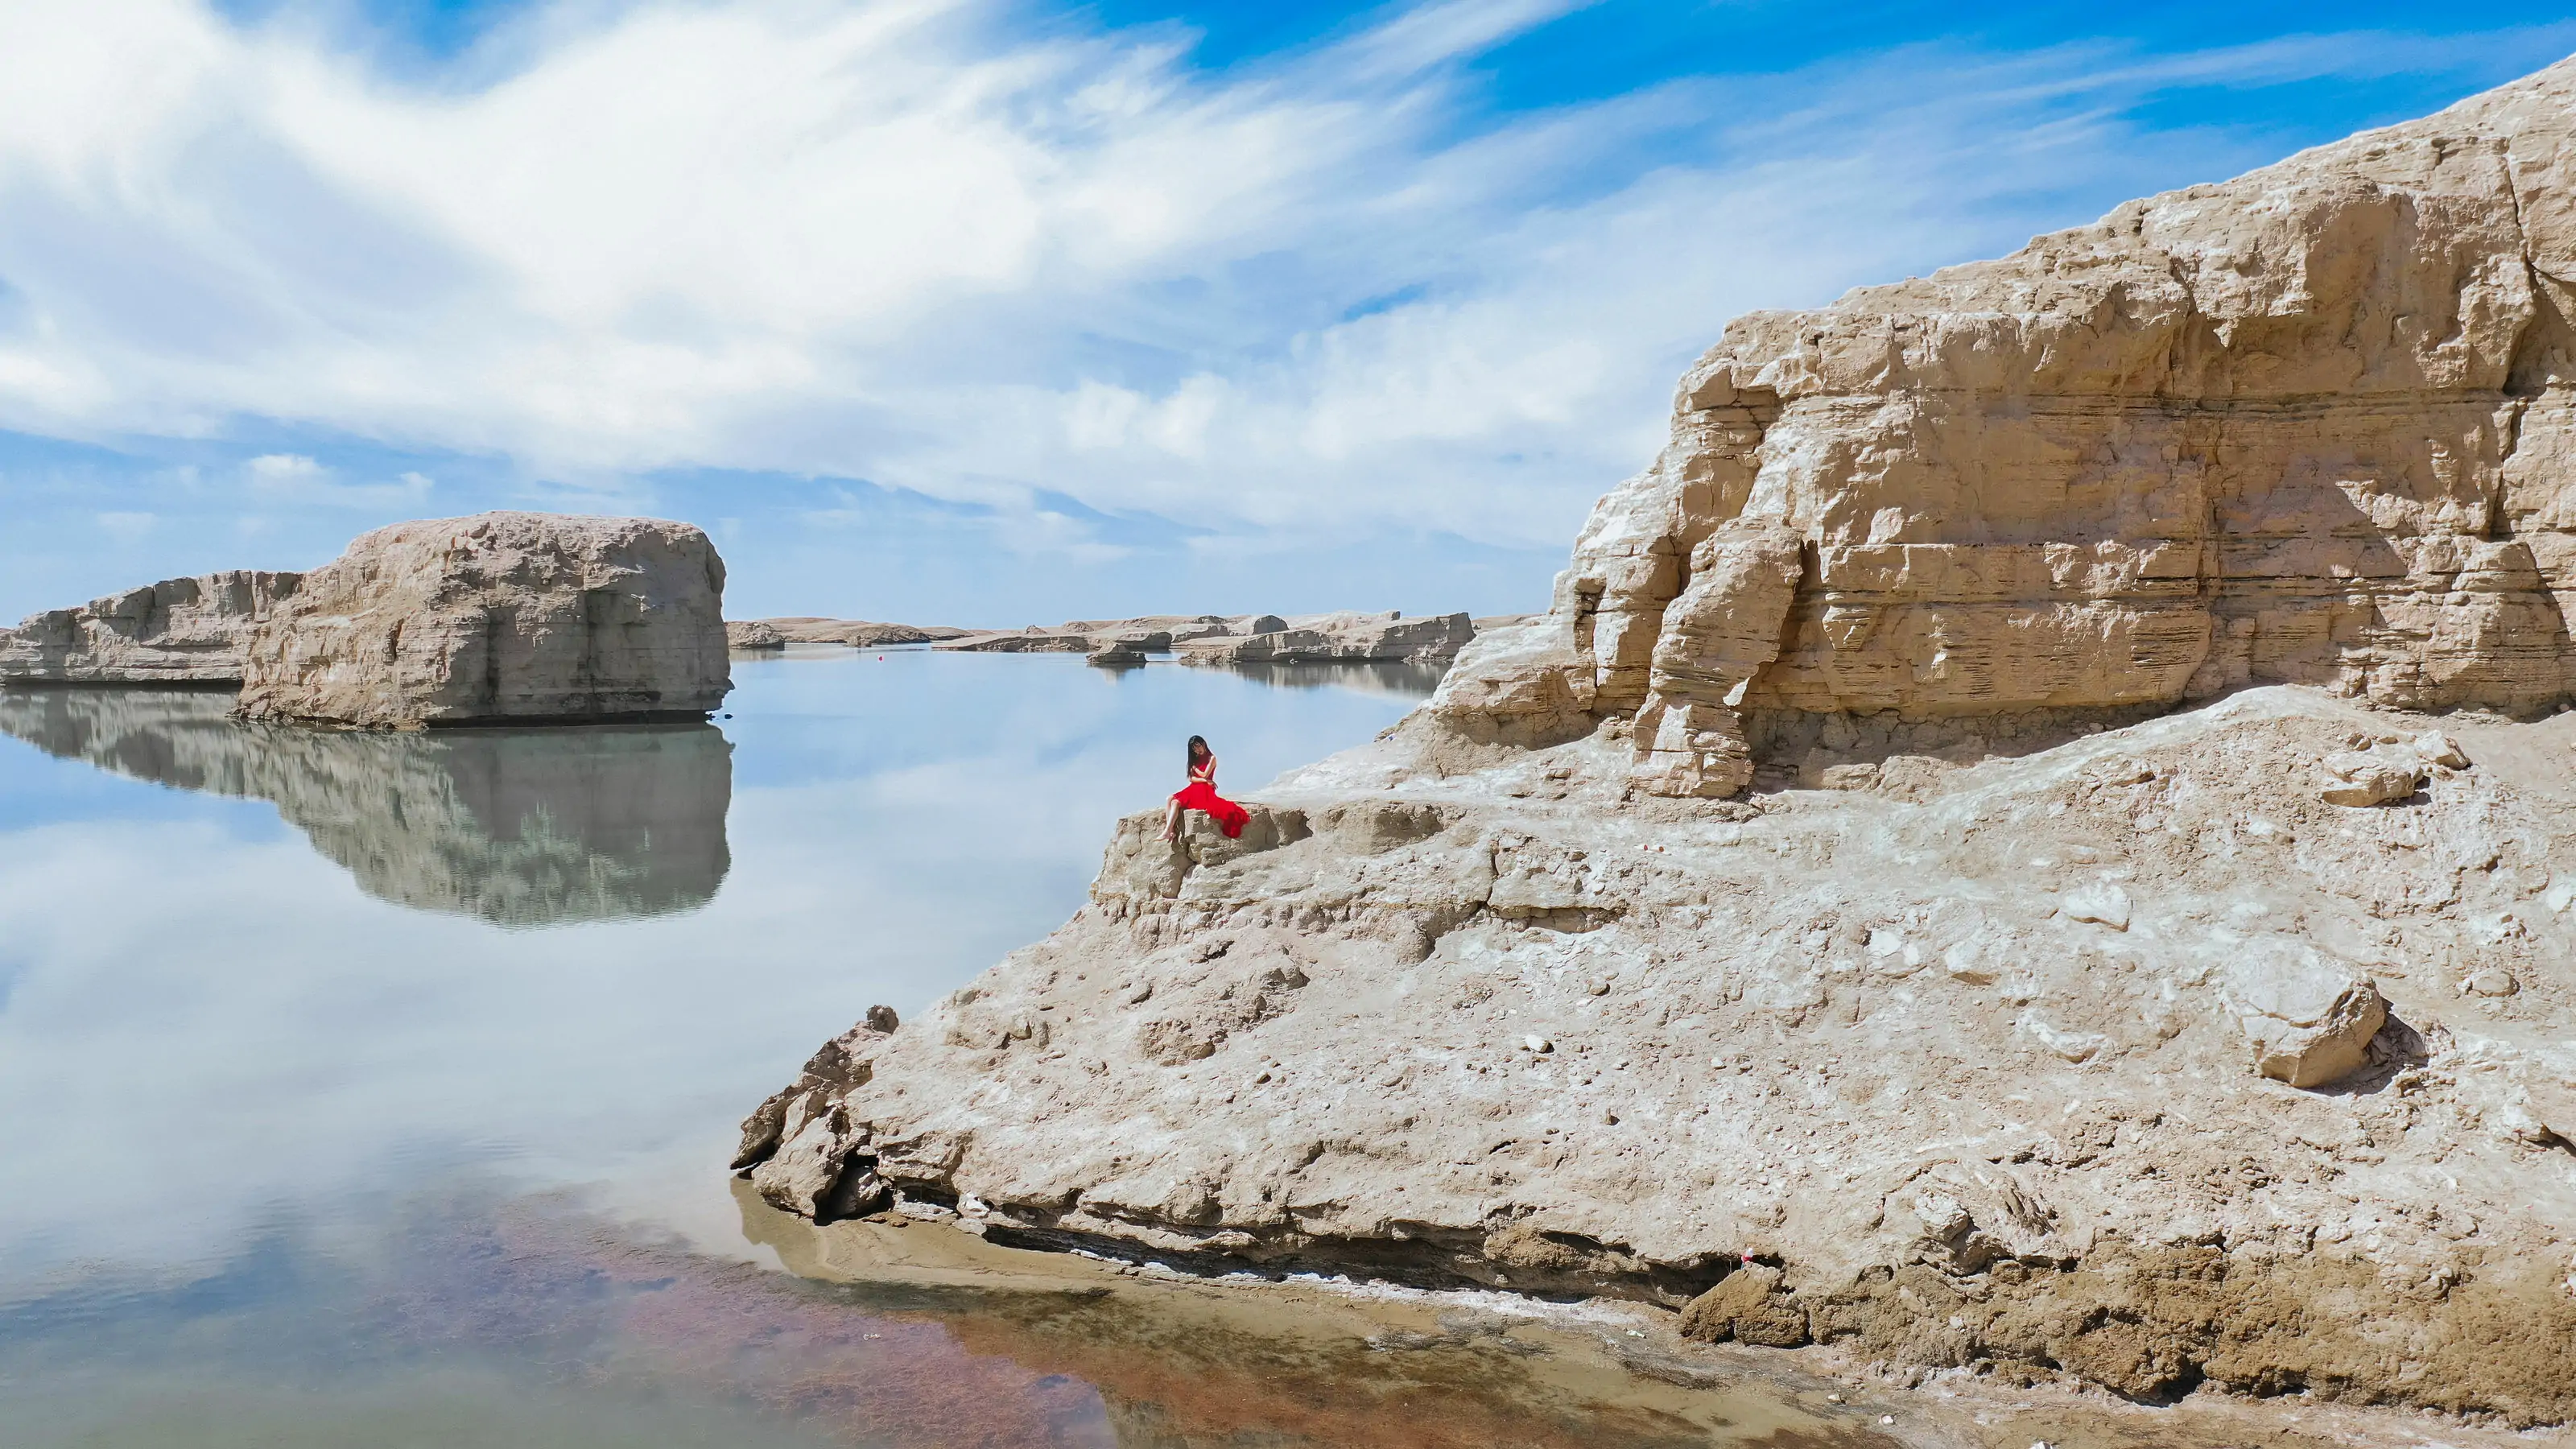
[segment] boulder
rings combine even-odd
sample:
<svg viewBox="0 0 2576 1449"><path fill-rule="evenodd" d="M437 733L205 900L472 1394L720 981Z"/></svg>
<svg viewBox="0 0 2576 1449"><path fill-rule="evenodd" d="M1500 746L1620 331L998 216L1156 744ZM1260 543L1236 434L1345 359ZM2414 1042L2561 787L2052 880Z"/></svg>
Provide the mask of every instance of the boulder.
<svg viewBox="0 0 2576 1449"><path fill-rule="evenodd" d="M2350 807L2369 807L2400 800L2412 795L2423 783L2427 775L2422 761L2409 752L2343 751L2327 756L2319 765L2321 781L2317 795L2326 803Z"/></svg>
<svg viewBox="0 0 2576 1449"><path fill-rule="evenodd" d="M765 621L748 621L726 621L725 630L727 644L730 649L742 651L782 651L789 640L777 627Z"/></svg>
<svg viewBox="0 0 2576 1449"><path fill-rule="evenodd" d="M690 525L662 521L504 512L394 525L359 537L338 560L306 575L295 596L261 623L249 641L238 711L244 718L374 728L485 723L704 717L731 689L721 605L724 565L704 533Z"/></svg>
<svg viewBox="0 0 2576 1449"><path fill-rule="evenodd" d="M303 577L295 573L237 570L159 582L69 608L31 615L16 630L0 631L0 679L39 682L122 684L238 684L243 677L243 658L251 631L294 595Z"/></svg>
<svg viewBox="0 0 2576 1449"><path fill-rule="evenodd" d="M2386 1005L2374 982L2304 940L2272 935L2248 942L2230 964L2225 994L2252 1049L2257 1073L2301 1089L2329 1085L2365 1065L2369 1043L2387 1020Z"/></svg>

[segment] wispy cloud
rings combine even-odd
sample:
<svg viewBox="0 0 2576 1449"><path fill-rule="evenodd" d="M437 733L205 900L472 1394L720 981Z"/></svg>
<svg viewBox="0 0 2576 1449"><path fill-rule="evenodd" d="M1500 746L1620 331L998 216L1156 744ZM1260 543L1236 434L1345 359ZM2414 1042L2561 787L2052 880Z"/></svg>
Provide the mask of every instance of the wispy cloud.
<svg viewBox="0 0 2576 1449"><path fill-rule="evenodd" d="M301 454L275 453L250 457L243 468L252 502L260 504L298 503L350 508L419 507L426 504L435 485L432 479L417 471L404 471L391 481L348 481L313 457Z"/></svg>
<svg viewBox="0 0 2576 1449"><path fill-rule="evenodd" d="M463 71L399 80L305 26L236 26L196 0L16 0L0 124L0 428L86 439L326 434L494 459L611 505L655 470L709 468L857 479L987 507L1005 546L1111 559L1124 544L1037 494L1231 537L1441 529L1504 545L1559 544L1591 496L1651 456L1672 375L1735 314L1993 251L2147 189L2221 176L2283 150L2279 136L2140 118L2160 93L2411 70L2459 74L2461 90L2576 45L2576 29L2537 27L2441 41L2352 33L2153 57L2099 45L2000 55L1952 45L1850 55L1783 75L1689 79L1578 106L1488 115L1467 61L1579 7L1567 0L1458 0L1386 10L1371 25L1248 68L1196 70L1171 32L1014 26L1025 14L982 0L662 0L541 10ZM242 481L254 501L385 509L428 505L427 477L346 474L301 446L252 458Z"/></svg>

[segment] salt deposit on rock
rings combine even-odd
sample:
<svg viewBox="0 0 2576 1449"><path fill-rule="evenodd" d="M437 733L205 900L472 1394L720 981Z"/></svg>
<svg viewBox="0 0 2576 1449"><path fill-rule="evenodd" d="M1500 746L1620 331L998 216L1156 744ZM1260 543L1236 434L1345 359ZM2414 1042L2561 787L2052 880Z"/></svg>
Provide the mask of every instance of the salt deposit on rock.
<svg viewBox="0 0 2576 1449"><path fill-rule="evenodd" d="M505 512L394 525L359 537L338 560L306 575L296 595L261 624L249 643L239 710L245 718L375 727L495 722L704 716L731 688L721 607L724 566L702 531L680 523Z"/></svg>
<svg viewBox="0 0 2576 1449"><path fill-rule="evenodd" d="M1477 636L1429 706L1384 738L1275 781L1231 842L1199 818L1169 846L1152 811L1122 821L1083 911L896 1033L843 1038L848 1063L799 1079L814 1157L772 1173L881 1186L898 1208L978 1201L988 1238L1037 1245L1123 1239L1185 1264L1296 1267L1669 1303L1699 1337L1835 1346L1855 1359L2078 1375L2138 1397L2209 1387L2484 1411L2519 1425L2576 1417L2576 1179L2562 1122L2576 1070L2576 783L2566 765L2576 721L2403 716L2466 705L2537 715L2570 692L2562 596L2576 580L2576 110L2576 62L2418 123L2354 138L2236 181L2142 201L2008 258L1737 325L1683 382L1671 447L1594 511L1546 620ZM2319 798L2319 762L2350 753L2405 780L2402 807L2354 808ZM756 1175L786 1148L755 1116L741 1164Z"/></svg>
<svg viewBox="0 0 2576 1449"><path fill-rule="evenodd" d="M242 570L165 581L93 601L79 608L52 610L30 616L15 630L0 630L0 679L111 684L236 684L243 678L243 655L251 631L297 591L302 575Z"/></svg>

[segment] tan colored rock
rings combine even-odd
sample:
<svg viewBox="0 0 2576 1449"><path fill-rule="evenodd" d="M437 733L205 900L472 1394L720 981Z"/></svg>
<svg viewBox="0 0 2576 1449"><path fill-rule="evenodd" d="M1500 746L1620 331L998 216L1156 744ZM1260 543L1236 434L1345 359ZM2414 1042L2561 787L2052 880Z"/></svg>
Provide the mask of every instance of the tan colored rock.
<svg viewBox="0 0 2576 1449"><path fill-rule="evenodd" d="M2255 1068L2261 1075L2301 1088L2329 1085L2365 1065L2369 1044L2386 1020L2386 1005L2374 982L2300 939L2268 936L2250 942L2230 965L2225 991L2254 1050Z"/></svg>
<svg viewBox="0 0 2576 1449"><path fill-rule="evenodd" d="M730 649L742 651L766 651L783 650L789 641L783 632L767 621L753 620L749 621L727 621L725 625L726 641Z"/></svg>
<svg viewBox="0 0 2576 1449"><path fill-rule="evenodd" d="M308 574L294 598L263 622L249 643L239 711L246 718L377 728L488 722L704 717L730 689L721 606L724 566L703 531L672 522L503 512L400 524L363 535L336 561Z"/></svg>
<svg viewBox="0 0 2576 1449"><path fill-rule="evenodd" d="M2412 795L2423 783L2427 774L2421 760L2409 751L2339 751L2320 762L2321 783L2318 794L2326 803L2350 807L2369 807L2400 800Z"/></svg>
<svg viewBox="0 0 2576 1449"><path fill-rule="evenodd" d="M1742 317L1680 383L1669 444L1653 467L1600 501L1556 590L1551 656L1495 655L1503 682L1454 671L1442 712L1459 715L1565 695L1599 716L1652 712L1656 676L1740 667L1744 639L1769 640L1779 602L1767 589L1727 605L1726 561L1700 551L1722 528L1780 528L1801 541L1805 560L1774 656L1764 655L1737 710L1957 717L2049 708L2165 707L2257 682L2305 682L2388 707L2541 709L2571 695L2566 606L2576 599L2576 330L2576 99L2576 64L2564 64L2429 118L2312 150L2245 177L2125 204L2095 224L2042 237L2014 256L1851 293L1828 309ZM1742 768L1673 769L1695 721L1669 733L1639 717L1638 780L1658 793L1702 794ZM1537 667L1569 675L1561 692L1523 677ZM1712 608L1743 619L1711 629Z"/></svg>
<svg viewBox="0 0 2576 1449"><path fill-rule="evenodd" d="M1382 615L1346 613L1306 616L1283 620L1268 615L1261 621L1281 626L1192 641L1175 641L1179 661L1194 664L1292 664L1373 662L1447 664L1477 633L1471 618L1463 612L1408 620L1391 611Z"/></svg>
<svg viewBox="0 0 2576 1449"><path fill-rule="evenodd" d="M294 594L302 579L300 574L240 570L165 581L93 601L78 608L47 611L28 617L17 629L0 631L0 680L142 684L235 684L243 678L243 656L251 631Z"/></svg>
<svg viewBox="0 0 2576 1449"><path fill-rule="evenodd" d="M855 648L868 648L927 643L968 636L978 631L941 626L927 626L838 619L816 616L791 616L742 621L775 631L785 643L837 644Z"/></svg>

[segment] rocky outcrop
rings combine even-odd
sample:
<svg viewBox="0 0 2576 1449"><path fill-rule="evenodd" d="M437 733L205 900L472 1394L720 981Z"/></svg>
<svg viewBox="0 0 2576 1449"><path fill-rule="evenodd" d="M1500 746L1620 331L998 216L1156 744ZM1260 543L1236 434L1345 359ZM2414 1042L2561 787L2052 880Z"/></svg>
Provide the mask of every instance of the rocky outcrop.
<svg viewBox="0 0 2576 1449"><path fill-rule="evenodd" d="M301 574L241 570L164 581L99 599L77 608L46 611L26 618L16 630L0 630L0 680L96 684L231 685L242 680L244 654L250 632L298 590Z"/></svg>
<svg viewBox="0 0 2576 1449"><path fill-rule="evenodd" d="M1397 612L1378 614L1341 613L1298 617L1282 621L1282 628L1198 640L1175 645L1180 662L1193 664L1448 663L1477 632L1468 615L1461 613L1406 620Z"/></svg>
<svg viewBox="0 0 2576 1449"><path fill-rule="evenodd" d="M1653 467L1600 501L1542 623L1477 641L1438 708L1480 738L1571 738L1605 717L1634 718L1639 788L1660 795L1721 796L1741 787L1772 715L1892 714L1913 721L2071 708L2168 707L2258 682L2302 682L2389 707L2543 709L2571 694L2566 608L2576 594L2576 67L2563 65L2423 121L2355 137L2237 179L2138 201L2004 258L1853 293L1827 309L1743 317L1681 381L1669 444Z"/></svg>
<svg viewBox="0 0 2576 1449"><path fill-rule="evenodd" d="M669 914L698 908L712 899L729 870L730 743L704 723L595 727L577 730L433 732L318 731L248 724L229 718L226 697L200 692L26 688L0 692L0 730L55 755L176 788L271 801L319 854L348 870L367 895L416 909L471 916L509 926L541 926Z"/></svg>
<svg viewBox="0 0 2576 1449"><path fill-rule="evenodd" d="M2576 263L2576 63L2424 121L2132 207L2007 259L1736 326L1684 382L1672 447L1595 511L1546 620L1476 637L1427 708L1377 741L1275 781L1236 841L1199 819L1171 846L1152 812L1124 821L1076 918L892 1033L853 1033L797 1098L815 1160L772 1171L801 1183L868 1182L904 1211L1029 1246L1126 1243L1189 1267L1323 1270L1666 1303L1695 1335L2021 1377L2069 1372L2145 1400L2212 1388L2427 1406L2537 1425L2576 1418L2576 918L2576 721L2409 714L2472 704L2533 714L2567 694L2562 496L2576 497L2576 348L2562 320ZM757 1176L782 1146L747 1139L741 1167Z"/></svg>
<svg viewBox="0 0 2576 1449"><path fill-rule="evenodd" d="M789 641L779 629L765 621L727 621L725 625L726 642L730 650L749 652L782 651Z"/></svg>
<svg viewBox="0 0 2576 1449"><path fill-rule="evenodd" d="M1111 654L1111 664L1145 653L1172 652L1181 663L1238 666L1380 663L1446 665L1477 630L1465 613L1406 620L1398 613L1340 612L1314 615L1148 616L1130 619L1070 621L1064 625L967 635L942 641L936 648L964 652Z"/></svg>
<svg viewBox="0 0 2576 1449"><path fill-rule="evenodd" d="M1173 849L1150 811L1123 821L1083 912L897 1031L845 1038L838 1086L802 1084L806 1155L762 1180L896 1193L908 1212L962 1208L987 1237L1034 1246L1130 1243L1173 1261L1693 1303L1700 1332L1765 1344L1838 1343L1862 1358L2078 1373L2145 1398L2210 1385L2492 1411L2526 1423L2576 1415L2576 1176L2552 1126L2576 1084L2576 918L2551 906L2576 894L2576 798L2562 766L2576 723L2455 725L2476 765L2435 770L2407 809L2349 809L2316 798L2307 770L2366 731L2422 732L2315 691L2277 687L2020 755L1894 755L1860 785L1687 806L1632 797L1629 740L1610 731L1469 772L1430 769L1409 731L1291 775L1262 791L1239 841L1199 821ZM2528 1323L2506 1346L2481 1324Z"/></svg>
<svg viewBox="0 0 2576 1449"><path fill-rule="evenodd" d="M505 512L394 525L362 536L336 561L306 575L296 594L261 623L249 641L239 711L245 718L374 728L483 723L704 717L731 688L721 607L724 567L704 533L689 524Z"/></svg>

